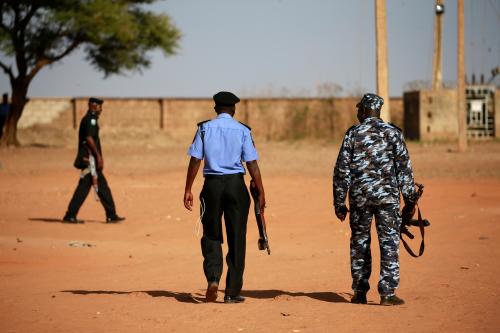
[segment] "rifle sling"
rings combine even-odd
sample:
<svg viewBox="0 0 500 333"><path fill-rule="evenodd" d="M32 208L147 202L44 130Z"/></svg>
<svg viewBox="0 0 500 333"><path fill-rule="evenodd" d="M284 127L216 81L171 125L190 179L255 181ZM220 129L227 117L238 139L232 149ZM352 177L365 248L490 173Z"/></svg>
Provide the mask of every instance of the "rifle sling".
<svg viewBox="0 0 500 333"><path fill-rule="evenodd" d="M416 258L422 256L424 252L425 248L424 237L425 232L424 229L424 225L420 210L418 205L417 203L418 215L418 219L419 227L422 239L421 242L418 255L415 254L407 243L404 239L402 233L400 237L400 238L403 243L404 246L407 251L411 256Z"/></svg>

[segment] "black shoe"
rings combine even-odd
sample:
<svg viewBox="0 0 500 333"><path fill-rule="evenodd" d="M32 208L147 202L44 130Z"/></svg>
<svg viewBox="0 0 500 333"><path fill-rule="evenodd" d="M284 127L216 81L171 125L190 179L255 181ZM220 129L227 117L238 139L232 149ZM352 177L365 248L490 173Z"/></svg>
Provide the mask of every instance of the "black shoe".
<svg viewBox="0 0 500 333"><path fill-rule="evenodd" d="M244 297L240 295L234 296L225 295L224 298L224 303L242 303L246 300L245 299Z"/></svg>
<svg viewBox="0 0 500 333"><path fill-rule="evenodd" d="M381 296L380 305L388 306L399 305L405 304L404 300L400 298L395 295L391 295L393 296Z"/></svg>
<svg viewBox="0 0 500 333"><path fill-rule="evenodd" d="M208 284L206 292L206 296L205 301L208 302L215 302L217 298L218 286L219 285L218 282L214 281L212 281L208 283Z"/></svg>
<svg viewBox="0 0 500 333"><path fill-rule="evenodd" d="M354 294L351 299L351 303L356 304L367 304L367 301L366 292L360 291L355 291Z"/></svg>
<svg viewBox="0 0 500 333"><path fill-rule="evenodd" d="M82 224L85 222L82 220L80 220L75 217L69 216L64 216L62 223L78 224Z"/></svg>
<svg viewBox="0 0 500 333"><path fill-rule="evenodd" d="M107 217L106 222L107 223L111 224L115 223L119 223L125 220L125 217L121 217L117 215L112 217Z"/></svg>

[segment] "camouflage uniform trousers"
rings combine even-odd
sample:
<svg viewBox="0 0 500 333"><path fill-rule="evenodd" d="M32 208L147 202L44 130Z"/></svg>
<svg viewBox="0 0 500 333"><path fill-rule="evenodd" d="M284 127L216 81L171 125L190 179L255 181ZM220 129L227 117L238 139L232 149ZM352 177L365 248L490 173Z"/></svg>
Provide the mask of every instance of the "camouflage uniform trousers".
<svg viewBox="0 0 500 333"><path fill-rule="evenodd" d="M374 215L379 242L381 256L380 275L378 286L378 291L381 296L389 296L394 295L395 290L399 285L400 276L399 253L399 248L400 236L399 232L402 220L399 211L399 204L389 204L389 205L358 207L351 207L350 216L351 237L350 246L352 285L353 291L359 291L366 292L370 289L369 280L371 274L372 262L370 245L371 239L370 234L371 222Z"/></svg>

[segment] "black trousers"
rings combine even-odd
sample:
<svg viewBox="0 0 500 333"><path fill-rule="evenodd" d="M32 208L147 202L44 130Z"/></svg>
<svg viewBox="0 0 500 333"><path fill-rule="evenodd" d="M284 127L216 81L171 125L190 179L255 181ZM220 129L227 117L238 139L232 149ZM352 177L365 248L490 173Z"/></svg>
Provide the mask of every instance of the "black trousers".
<svg viewBox="0 0 500 333"><path fill-rule="evenodd" d="M80 208L84 202L87 197L92 186L92 178L90 172L82 178L80 178L78 185L69 204L66 216L71 217L76 217ZM105 178L102 172L98 170L97 172L98 178L98 196L102 205L105 210L107 217L115 217L116 215L115 205L113 199L111 191Z"/></svg>
<svg viewBox="0 0 500 333"><path fill-rule="evenodd" d="M245 263L247 222L250 204L250 197L242 174L231 175L215 176L207 175L200 195L203 229L203 236L201 240L201 247L204 259L203 266L205 275L208 282L215 281L219 282L222 274L223 264L222 244L224 239L222 229L222 214L224 218L227 236L228 252L226 258L227 268L226 285L225 294L233 297L240 293L243 283L243 275Z"/></svg>

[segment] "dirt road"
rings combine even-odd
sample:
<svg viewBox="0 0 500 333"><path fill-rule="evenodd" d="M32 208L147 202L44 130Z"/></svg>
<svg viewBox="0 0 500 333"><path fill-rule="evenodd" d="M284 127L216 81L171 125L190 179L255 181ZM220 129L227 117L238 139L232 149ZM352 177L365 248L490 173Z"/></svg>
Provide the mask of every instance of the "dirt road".
<svg viewBox="0 0 500 333"><path fill-rule="evenodd" d="M376 290L379 254L375 233L372 238L374 264L368 306L350 304L349 225L335 220L331 207L331 173L338 149L337 143L258 143L268 203L266 214L272 252L270 256L257 249L257 229L252 217L249 222L247 257L244 288L245 304L222 304L223 293L219 293L219 303L209 304L202 302L205 288L199 239L196 233L197 214L184 209L182 203L187 158L185 145L173 145L162 148L118 147L105 149L105 172L113 192L119 213L128 217L122 225L105 225L103 208L89 196L78 217L87 221L82 226L59 223L78 180L78 172L72 169L73 148L32 148L0 149L0 332L364 332L368 331L421 332L497 332L500 328L499 306L500 208L500 142L475 143L466 154L454 153L454 145L409 145L417 179L426 185L421 208L433 225L426 230L426 252L422 258L414 259L401 249L401 286L398 293L407 303L399 307L380 307ZM193 191L199 193L203 178L199 174Z"/></svg>

